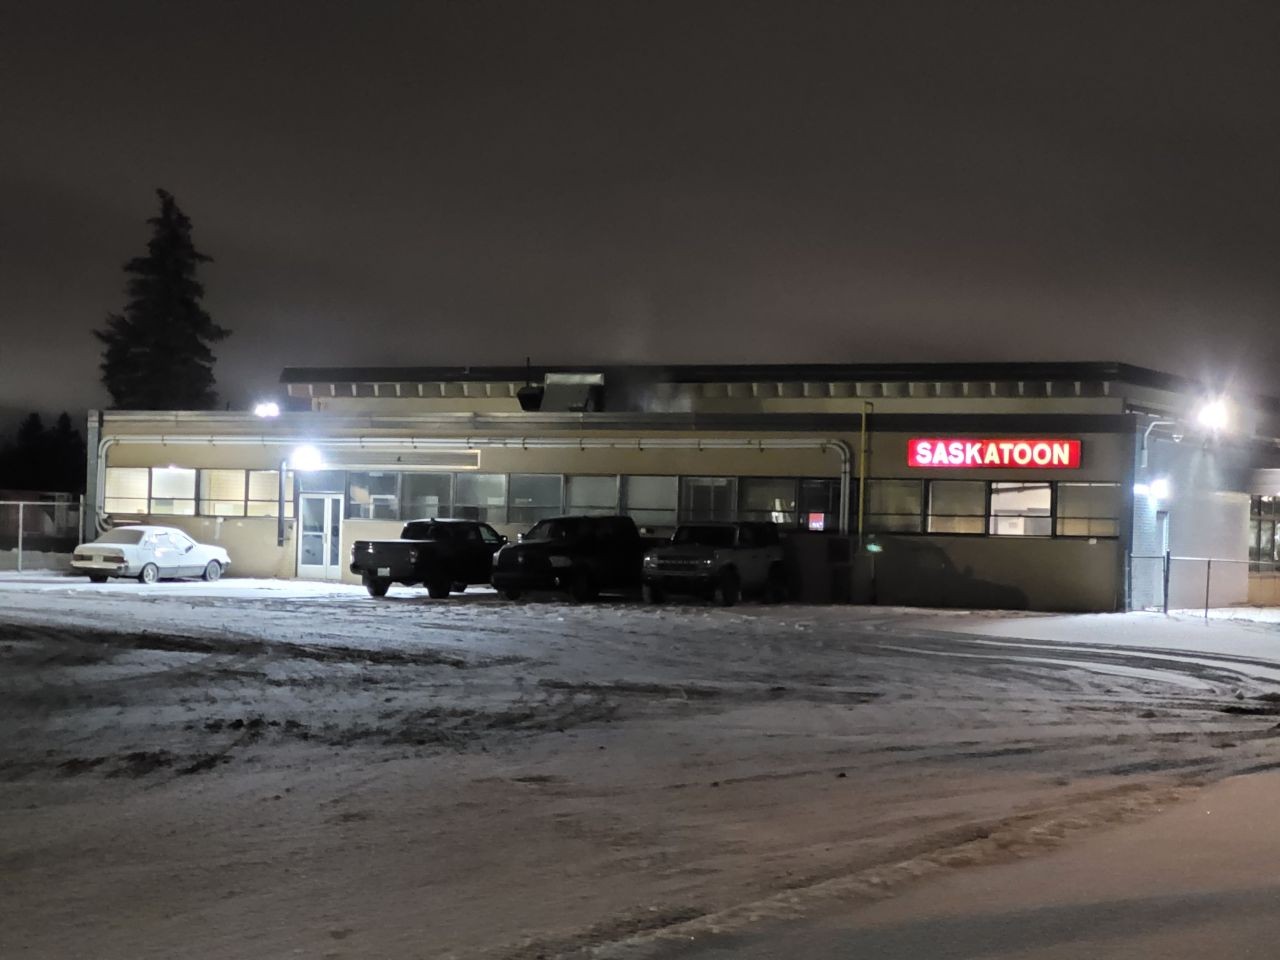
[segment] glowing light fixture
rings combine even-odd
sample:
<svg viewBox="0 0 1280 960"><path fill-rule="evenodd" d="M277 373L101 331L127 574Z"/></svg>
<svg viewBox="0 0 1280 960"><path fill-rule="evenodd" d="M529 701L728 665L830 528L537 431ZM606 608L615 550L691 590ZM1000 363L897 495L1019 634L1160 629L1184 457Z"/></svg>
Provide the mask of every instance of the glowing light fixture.
<svg viewBox="0 0 1280 960"><path fill-rule="evenodd" d="M253 410L255 416L263 418L270 418L279 416L280 410L278 403L271 401L264 401L256 404Z"/></svg>
<svg viewBox="0 0 1280 960"><path fill-rule="evenodd" d="M1228 426L1230 418L1228 406L1225 400L1221 398L1215 398L1205 402L1197 412L1197 421L1200 426L1211 431L1219 431L1224 429Z"/></svg>
<svg viewBox="0 0 1280 960"><path fill-rule="evenodd" d="M1152 499L1158 501L1166 500L1169 498L1171 491L1170 481L1164 477L1160 477L1153 480L1149 486L1149 493Z"/></svg>
<svg viewBox="0 0 1280 960"><path fill-rule="evenodd" d="M322 454L316 447L309 445L302 445L293 450L288 463L292 469L299 471L313 471L323 469L324 463Z"/></svg>

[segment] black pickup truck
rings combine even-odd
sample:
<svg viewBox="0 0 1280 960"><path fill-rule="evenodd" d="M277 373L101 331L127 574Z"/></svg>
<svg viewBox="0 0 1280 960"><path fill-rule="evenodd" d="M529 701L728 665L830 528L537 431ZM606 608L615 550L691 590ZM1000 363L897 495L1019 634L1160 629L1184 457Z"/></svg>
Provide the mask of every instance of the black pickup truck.
<svg viewBox="0 0 1280 960"><path fill-rule="evenodd" d="M514 601L530 590L567 591L577 601L592 601L603 591L635 589L640 583L644 553L649 543L641 537L633 521L626 516L567 516L542 520L530 529L519 542L506 545L493 557L492 583L504 597Z"/></svg>
<svg viewBox="0 0 1280 960"><path fill-rule="evenodd" d="M352 547L349 571L359 576L371 596L384 597L394 582L408 586L425 584L432 599L445 599L453 591L461 592L470 584L488 584L495 553L507 540L486 524L469 520L426 519L410 521L404 527L399 540L356 540Z"/></svg>

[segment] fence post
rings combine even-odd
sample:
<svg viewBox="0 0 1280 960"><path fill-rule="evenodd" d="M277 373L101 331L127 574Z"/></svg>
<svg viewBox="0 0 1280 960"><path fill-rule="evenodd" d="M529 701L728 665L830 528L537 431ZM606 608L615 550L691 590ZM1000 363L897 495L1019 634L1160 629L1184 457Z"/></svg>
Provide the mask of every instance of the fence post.
<svg viewBox="0 0 1280 960"><path fill-rule="evenodd" d="M1166 551L1163 558L1163 613L1167 616L1169 609L1169 596L1171 565L1171 555L1169 551Z"/></svg>
<svg viewBox="0 0 1280 960"><path fill-rule="evenodd" d="M1206 558L1206 575L1205 598L1205 610L1204 617L1206 621L1209 619L1210 593L1212 558Z"/></svg>
<svg viewBox="0 0 1280 960"><path fill-rule="evenodd" d="M17 573L23 572L23 543L24 521L24 503L19 501L18 506L17 558Z"/></svg>

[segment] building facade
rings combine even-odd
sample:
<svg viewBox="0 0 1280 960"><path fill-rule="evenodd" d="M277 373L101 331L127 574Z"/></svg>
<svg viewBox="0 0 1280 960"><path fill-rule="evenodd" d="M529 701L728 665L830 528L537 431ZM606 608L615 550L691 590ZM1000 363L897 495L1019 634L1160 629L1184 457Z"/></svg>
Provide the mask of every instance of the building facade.
<svg viewBox="0 0 1280 960"><path fill-rule="evenodd" d="M345 564L354 539L395 536L403 520L428 516L473 517L514 535L543 517L566 513L624 513L656 533L685 520L771 519L792 530L794 543L849 587L829 594L870 602L1063 610L1112 610L1163 606L1188 606L1204 593L1204 570L1164 556L1217 558L1214 602L1245 602L1275 549L1272 495L1280 492L1276 445L1278 405L1268 399L1220 399L1190 381L1118 363L529 368L286 369L281 414L99 411L90 415L89 523L98 529L122 522L164 522L229 549L237 575L351 580ZM1225 417L1204 424L1206 404Z"/></svg>

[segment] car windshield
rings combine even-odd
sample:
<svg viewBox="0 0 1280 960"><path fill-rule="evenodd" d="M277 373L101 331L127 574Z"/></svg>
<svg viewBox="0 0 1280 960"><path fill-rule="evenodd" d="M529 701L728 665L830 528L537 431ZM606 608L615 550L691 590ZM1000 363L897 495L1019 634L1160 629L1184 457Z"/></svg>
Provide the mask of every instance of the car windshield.
<svg viewBox="0 0 1280 960"><path fill-rule="evenodd" d="M678 528L672 540L673 544L686 545L696 545L714 547L729 547L733 545L734 539L734 528L725 526L683 526Z"/></svg>
<svg viewBox="0 0 1280 960"><path fill-rule="evenodd" d="M540 521L526 534L525 539L530 540L566 540L582 534L582 523L571 519L560 518Z"/></svg>
<svg viewBox="0 0 1280 960"><path fill-rule="evenodd" d="M139 544L143 536L143 531L135 529L118 529L109 531L97 539L94 543L109 544Z"/></svg>

